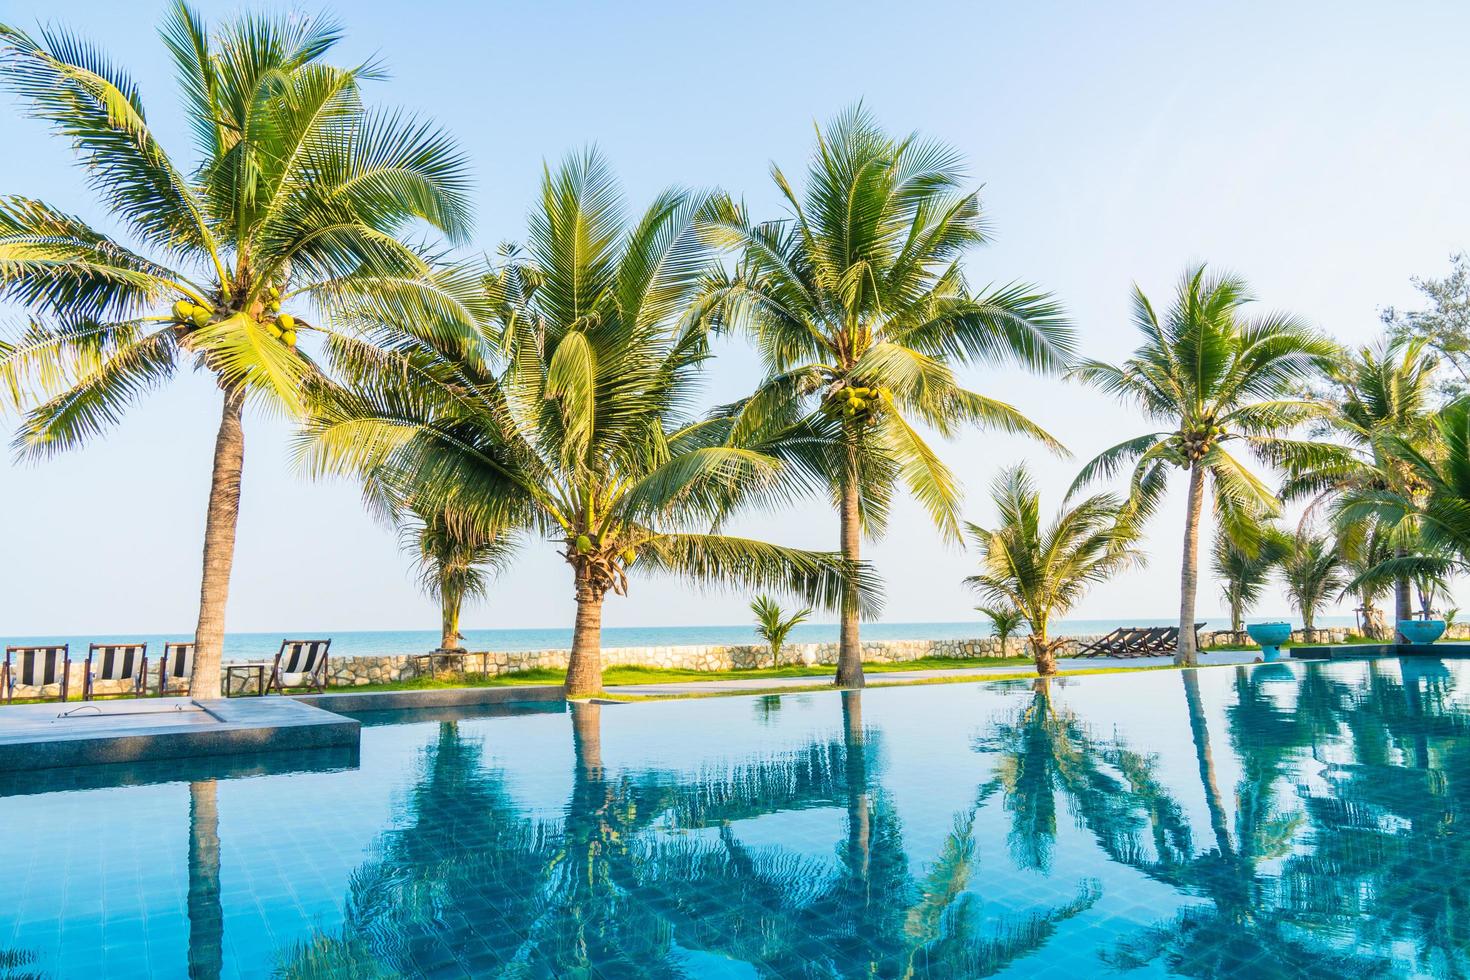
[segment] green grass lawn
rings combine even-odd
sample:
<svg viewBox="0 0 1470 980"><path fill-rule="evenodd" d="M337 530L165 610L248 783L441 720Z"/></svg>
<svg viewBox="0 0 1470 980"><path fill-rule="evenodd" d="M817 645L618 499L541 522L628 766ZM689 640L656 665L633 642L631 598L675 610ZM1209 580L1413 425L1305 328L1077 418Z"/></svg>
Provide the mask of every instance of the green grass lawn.
<svg viewBox="0 0 1470 980"><path fill-rule="evenodd" d="M766 679L773 678L823 678L835 675L835 667L828 665L795 665L715 671L659 668L633 665L611 665L603 671L604 688L639 684L680 683L700 681ZM550 669L534 669L495 676L476 674L442 674L436 678L423 677L402 681L328 689L343 692L365 692L438 689L456 687L498 687L532 685L563 684L565 671ZM898 671L990 667L1029 667L1033 661L1026 657L1008 657L944 658L928 657L900 663L864 663L865 673L879 675Z"/></svg>

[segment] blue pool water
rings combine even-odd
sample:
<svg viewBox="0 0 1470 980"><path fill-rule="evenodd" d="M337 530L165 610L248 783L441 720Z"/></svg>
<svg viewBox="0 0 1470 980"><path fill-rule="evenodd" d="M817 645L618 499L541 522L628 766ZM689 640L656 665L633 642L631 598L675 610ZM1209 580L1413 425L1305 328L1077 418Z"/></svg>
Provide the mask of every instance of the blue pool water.
<svg viewBox="0 0 1470 980"><path fill-rule="evenodd" d="M623 705L365 714L361 752L67 771L0 781L0 976L451 977L1089 977L1093 975L1223 977L1464 976L1470 951L1470 663L1427 660L1288 664L998 683Z"/></svg>
<svg viewBox="0 0 1470 980"><path fill-rule="evenodd" d="M329 629L300 629L274 632L228 633L225 642L225 660L262 660L275 654L283 638L332 637L332 652L338 655L392 655L427 652L438 646L440 633L429 630L334 631ZM608 649L654 646L760 643L750 624L680 626L608 627L603 630L603 646ZM570 648L571 628L540 628L536 629L465 629L465 645L472 650L525 651ZM863 638L874 640L965 639L991 635L989 625L976 622L910 623L864 623ZM20 636L0 633L0 640L9 645L70 643L73 653L83 657L90 642L148 642L151 650L161 650L164 642L192 641L192 634L157 634L57 635ZM1054 635L1099 635L1121 626L1169 626L1178 620L1129 618L1116 620L1061 620L1051 624ZM803 623L794 629L788 642L836 642L839 627L830 623ZM1318 616L1318 626L1352 626L1353 616ZM1228 628L1228 621L1209 621L1207 629Z"/></svg>

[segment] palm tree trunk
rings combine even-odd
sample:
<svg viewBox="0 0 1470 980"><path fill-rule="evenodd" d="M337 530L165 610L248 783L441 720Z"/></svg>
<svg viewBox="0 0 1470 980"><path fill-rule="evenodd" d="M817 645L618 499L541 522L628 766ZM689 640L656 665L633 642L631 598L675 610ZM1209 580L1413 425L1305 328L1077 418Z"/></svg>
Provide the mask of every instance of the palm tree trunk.
<svg viewBox="0 0 1470 980"><path fill-rule="evenodd" d="M1400 576L1395 581L1395 620L1393 627L1396 635L1398 622L1413 619L1412 608L1411 585L1409 578ZM1406 548L1400 547L1395 549L1395 558L1401 558L1407 557Z"/></svg>
<svg viewBox="0 0 1470 980"><path fill-rule="evenodd" d="M869 795L865 733L862 716L861 692L853 690L841 692L844 734L845 768L847 785L848 855L849 866L863 879L867 877L871 855L871 811Z"/></svg>
<svg viewBox="0 0 1470 980"><path fill-rule="evenodd" d="M1381 613L1377 606L1376 601L1370 590L1365 589L1362 594L1362 600L1364 635L1371 639L1384 640L1392 638L1392 632L1388 630L1382 620Z"/></svg>
<svg viewBox="0 0 1470 980"><path fill-rule="evenodd" d="M1057 656L1046 635L1046 628L1044 624L1038 629L1034 630L1030 638L1037 674L1044 677L1053 675L1057 673Z"/></svg>
<svg viewBox="0 0 1470 980"><path fill-rule="evenodd" d="M834 684L839 687L859 688L864 686L859 623L859 604L856 582L849 582L845 588L840 615L840 638L837 668ZM861 527L858 479L854 467L850 467L842 490L840 516L841 548L843 558L852 564L861 559Z"/></svg>
<svg viewBox="0 0 1470 980"><path fill-rule="evenodd" d="M222 946L223 922L220 883L220 847L216 781L190 782L187 914L189 926L187 957L188 976L194 980L216 980L221 976L223 963Z"/></svg>
<svg viewBox="0 0 1470 980"><path fill-rule="evenodd" d="M1226 856L1232 853L1224 804L1219 788L1210 745L1208 725L1199 688L1198 673L1192 670L1181 671L1185 692L1188 711L1200 778L1204 791L1212 829L1221 855Z"/></svg>
<svg viewBox="0 0 1470 980"><path fill-rule="evenodd" d="M195 637L195 657L189 692L195 698L212 699L221 697L220 677L226 611L236 538L243 466L243 407L245 395L243 388L225 388L222 415L216 441L205 531L199 617Z"/></svg>
<svg viewBox="0 0 1470 980"><path fill-rule="evenodd" d="M577 568L576 602L577 608L573 641L565 684L565 697L587 697L600 693L602 689L602 673L600 639L603 594L591 582L589 573L583 565Z"/></svg>
<svg viewBox="0 0 1470 980"><path fill-rule="evenodd" d="M442 582L440 587L441 603L441 650L451 650L460 649L459 630L462 596L452 587Z"/></svg>
<svg viewBox="0 0 1470 980"><path fill-rule="evenodd" d="M594 781L600 781L603 768L600 737L600 704L578 703L570 705L575 765L577 773L588 777Z"/></svg>
<svg viewBox="0 0 1470 980"><path fill-rule="evenodd" d="M1243 604L1239 595L1232 595L1230 602L1231 629L1233 634L1238 634L1244 630L1243 621Z"/></svg>
<svg viewBox="0 0 1470 980"><path fill-rule="evenodd" d="M1194 626L1198 576L1198 533L1203 502L1204 480L1204 469L1197 462L1191 465L1182 559L1180 599L1180 623L1175 660L1175 664L1191 666L1197 663Z"/></svg>

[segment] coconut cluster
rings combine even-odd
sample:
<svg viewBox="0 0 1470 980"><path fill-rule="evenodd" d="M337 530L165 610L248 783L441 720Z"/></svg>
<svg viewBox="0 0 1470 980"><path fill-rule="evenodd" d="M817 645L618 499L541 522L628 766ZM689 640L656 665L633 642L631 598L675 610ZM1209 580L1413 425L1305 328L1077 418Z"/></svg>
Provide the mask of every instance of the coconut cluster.
<svg viewBox="0 0 1470 980"><path fill-rule="evenodd" d="M276 287L272 286L267 289L267 298L263 305L270 318L263 321L266 330L273 337L294 348L297 342L296 321L290 314L281 312L280 292ZM172 305L172 313L176 322L187 329L203 328L214 318L215 311L206 306L196 304L187 298L181 298ZM227 304L232 296L224 289L220 295L223 302Z"/></svg>
<svg viewBox="0 0 1470 980"><path fill-rule="evenodd" d="M180 299L173 304L172 311L175 321L186 327L201 328L209 323L214 313L207 307L195 304L189 299Z"/></svg>
<svg viewBox="0 0 1470 980"><path fill-rule="evenodd" d="M280 293L276 286L272 286L267 289L266 311L274 315L273 319L266 321L265 325L268 332L275 338L281 340L289 347L294 348L297 342L296 321L290 314L281 312Z"/></svg>
<svg viewBox="0 0 1470 980"><path fill-rule="evenodd" d="M860 419L871 425L876 423L878 413L885 402L891 402L892 398L890 390L885 387L869 387L858 385L839 385L828 392L824 408L831 414L841 414L847 418Z"/></svg>
<svg viewBox="0 0 1470 980"><path fill-rule="evenodd" d="M1181 432L1179 437L1184 449L1186 457L1193 462L1203 458L1224 433L1224 427L1208 421L1197 428Z"/></svg>

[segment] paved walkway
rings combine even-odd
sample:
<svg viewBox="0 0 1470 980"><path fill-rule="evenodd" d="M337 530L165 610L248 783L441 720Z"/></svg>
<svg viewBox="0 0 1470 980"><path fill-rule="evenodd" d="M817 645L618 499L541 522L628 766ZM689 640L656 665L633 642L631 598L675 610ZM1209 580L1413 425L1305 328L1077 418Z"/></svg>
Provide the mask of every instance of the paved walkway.
<svg viewBox="0 0 1470 980"><path fill-rule="evenodd" d="M619 685L608 688L608 696L615 697L620 694L636 696L671 696L746 691L771 691L787 688L814 687L830 681L826 676L777 677L650 684ZM865 675L869 686L941 679L966 679L983 680L990 676L1026 673L1030 669L1024 665L871 672ZM1133 658L1067 658L1059 662L1060 672L1105 668L1136 668L1171 665L1173 661L1171 655ZM1259 651L1201 652L1200 665L1221 665L1253 663L1259 655Z"/></svg>

